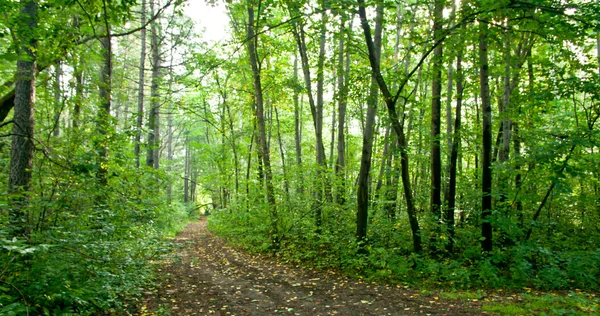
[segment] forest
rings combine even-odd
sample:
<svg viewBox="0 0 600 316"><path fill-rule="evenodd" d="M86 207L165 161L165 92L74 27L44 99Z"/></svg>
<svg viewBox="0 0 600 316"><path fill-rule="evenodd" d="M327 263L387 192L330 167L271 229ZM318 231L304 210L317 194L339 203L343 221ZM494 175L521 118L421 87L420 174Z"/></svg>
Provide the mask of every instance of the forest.
<svg viewBox="0 0 600 316"><path fill-rule="evenodd" d="M600 288L600 56L600 2L593 0L284 0L0 0L0 165L0 315L92 315L107 311L123 311L157 282L157 264L172 257L176 247L172 237L201 216L208 216L208 230L236 247L321 271L336 270L354 278L426 288L459 290L492 289L596 293ZM198 25L201 8L221 8L229 21L222 40L210 40Z"/></svg>

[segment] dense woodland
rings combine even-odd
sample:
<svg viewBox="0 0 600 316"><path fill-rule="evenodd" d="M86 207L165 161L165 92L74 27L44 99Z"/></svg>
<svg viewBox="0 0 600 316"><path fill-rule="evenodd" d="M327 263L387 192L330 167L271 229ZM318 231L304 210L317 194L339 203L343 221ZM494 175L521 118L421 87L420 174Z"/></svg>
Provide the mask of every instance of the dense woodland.
<svg viewBox="0 0 600 316"><path fill-rule="evenodd" d="M519 288L599 290L600 274L600 68L600 4L594 0L534 0L284 1L258 0L228 1L223 5L231 21L227 39L218 43L202 40L183 0L7 0L0 2L0 186L0 313L9 315L74 313L87 314L109 309L124 310L129 299L141 295L155 275L152 265L170 252L168 237L201 212L208 213L211 230L248 250L270 253L285 261L341 271L360 277L446 288Z"/></svg>

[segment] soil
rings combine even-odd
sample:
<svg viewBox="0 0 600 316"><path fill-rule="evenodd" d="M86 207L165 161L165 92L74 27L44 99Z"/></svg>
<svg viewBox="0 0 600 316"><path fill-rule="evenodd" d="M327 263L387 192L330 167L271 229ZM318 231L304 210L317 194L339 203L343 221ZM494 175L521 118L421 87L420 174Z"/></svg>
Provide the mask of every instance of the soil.
<svg viewBox="0 0 600 316"><path fill-rule="evenodd" d="M162 275L161 285L152 292L147 292L139 308L138 315L340 315L464 315L485 314L481 309L481 302L477 300L446 300L435 294L421 295L419 291L406 288L402 286L368 282L363 280L350 278L334 271L312 271L291 265L281 264L275 258L250 254L229 245L222 239L210 233L206 227L206 217L189 225L175 239L180 248L176 259L165 262L159 271Z"/></svg>

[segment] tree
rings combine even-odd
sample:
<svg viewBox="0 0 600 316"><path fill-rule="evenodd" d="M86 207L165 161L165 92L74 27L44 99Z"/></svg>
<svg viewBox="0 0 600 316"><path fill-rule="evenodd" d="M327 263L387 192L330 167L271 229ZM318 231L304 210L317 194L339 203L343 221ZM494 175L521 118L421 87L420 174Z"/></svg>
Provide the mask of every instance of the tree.
<svg viewBox="0 0 600 316"><path fill-rule="evenodd" d="M29 231L27 227L27 216L23 207L32 177L31 173L34 150L34 111L36 74L37 48L36 30L38 23L38 2L34 0L21 0L20 22L18 20L19 57L17 64L17 73L14 94L14 101L15 111L13 121L11 151L9 183L9 193L21 195L15 201L10 215L10 219L15 230L13 234L28 237Z"/></svg>
<svg viewBox="0 0 600 316"><path fill-rule="evenodd" d="M369 191L369 176L371 165L371 159L372 153L374 128L377 110L378 88L376 80L373 75L371 82L369 94L367 101L367 116L363 136L361 160L358 182L357 197L357 207L356 234L357 240L363 248L367 233L368 214L369 200L370 202ZM375 23L375 29L373 45L374 55L374 61L378 68L380 63L381 55L383 20L383 15L384 11L383 2L379 1L377 5ZM360 251L365 251L362 247Z"/></svg>
<svg viewBox="0 0 600 316"><path fill-rule="evenodd" d="M403 125L400 123L396 108L397 97L392 96L386 83L381 73L374 44L366 15L365 4L363 0L358 0L360 20L368 50L369 60L372 72L372 75L375 79L386 103L388 114L394 130L398 138L401 161L401 176L403 184L404 194L407 206L407 211L411 228L413 241L413 250L416 252L422 252L421 233L416 214L410 181L407 147L407 143ZM406 79L398 88L401 92L408 79Z"/></svg>
<svg viewBox="0 0 600 316"><path fill-rule="evenodd" d="M136 126L135 143L135 152L134 150L135 158L135 164L138 169L140 165L140 153L141 135L144 115L143 112L144 105L145 71L146 47L146 29L144 26L140 32L141 41L140 52L139 66L138 87L138 101ZM141 9L141 24L143 27L146 23L146 0L142 0Z"/></svg>
<svg viewBox="0 0 600 316"><path fill-rule="evenodd" d="M146 165L157 169L159 168L159 113L160 102L159 83L161 79L161 68L159 38L159 29L156 21L151 23L151 43L152 65L151 94L151 105L148 118L148 127L147 152ZM154 15L154 0L151 0L151 10Z"/></svg>
<svg viewBox="0 0 600 316"><path fill-rule="evenodd" d="M256 37L255 28L259 27L255 25L254 14L254 9L250 0L247 6L248 17L247 32L248 41L247 46L252 72L255 102L255 111L258 128L258 140L262 162L264 167L264 177L266 188L266 196L271 217L270 220L270 234L272 245L275 249L279 247L278 218L277 209L272 180L272 174L270 158L270 150L267 145L264 110L263 92L261 82L261 75L257 55L256 46L258 42L258 37Z"/></svg>
<svg viewBox="0 0 600 316"><path fill-rule="evenodd" d="M319 43L319 52L317 74L317 99L315 103L313 94L309 62L304 28L304 24L300 18L293 18L301 16L300 11L296 3L291 3L289 8L293 21L293 31L300 56L301 63L304 76L305 87L308 97L315 130L316 144L316 161L319 167L316 171L315 178L317 182L317 186L315 192L315 208L314 217L318 233L322 222L322 216L323 190L327 191L328 183L326 170L327 165L323 141L323 72L325 52L327 13L325 9L327 6L327 0L324 0L322 4L321 21Z"/></svg>
<svg viewBox="0 0 600 316"><path fill-rule="evenodd" d="M482 223L482 247L483 251L488 252L492 250L492 190L492 117L492 113L489 86L488 42L488 19L479 19L479 65L480 87L480 93L482 112L482 138L482 202L481 207L482 211L481 215Z"/></svg>

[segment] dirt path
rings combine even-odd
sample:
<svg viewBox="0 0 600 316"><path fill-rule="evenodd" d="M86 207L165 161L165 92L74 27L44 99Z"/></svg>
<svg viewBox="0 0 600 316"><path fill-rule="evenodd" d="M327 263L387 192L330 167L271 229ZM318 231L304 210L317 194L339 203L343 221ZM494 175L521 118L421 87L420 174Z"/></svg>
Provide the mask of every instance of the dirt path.
<svg viewBox="0 0 600 316"><path fill-rule="evenodd" d="M422 296L417 292L394 286L370 283L348 278L333 272L312 272L291 266L278 264L275 260L261 256L254 256L230 247L221 239L206 230L206 219L202 218L199 222L191 223L176 238L177 243L183 246L179 254L180 259L167 263L160 271L165 274L163 283L154 294L146 296L139 315L160 315L167 311L172 315L369 315L467 315L482 314L480 301L446 301L434 295Z"/></svg>

